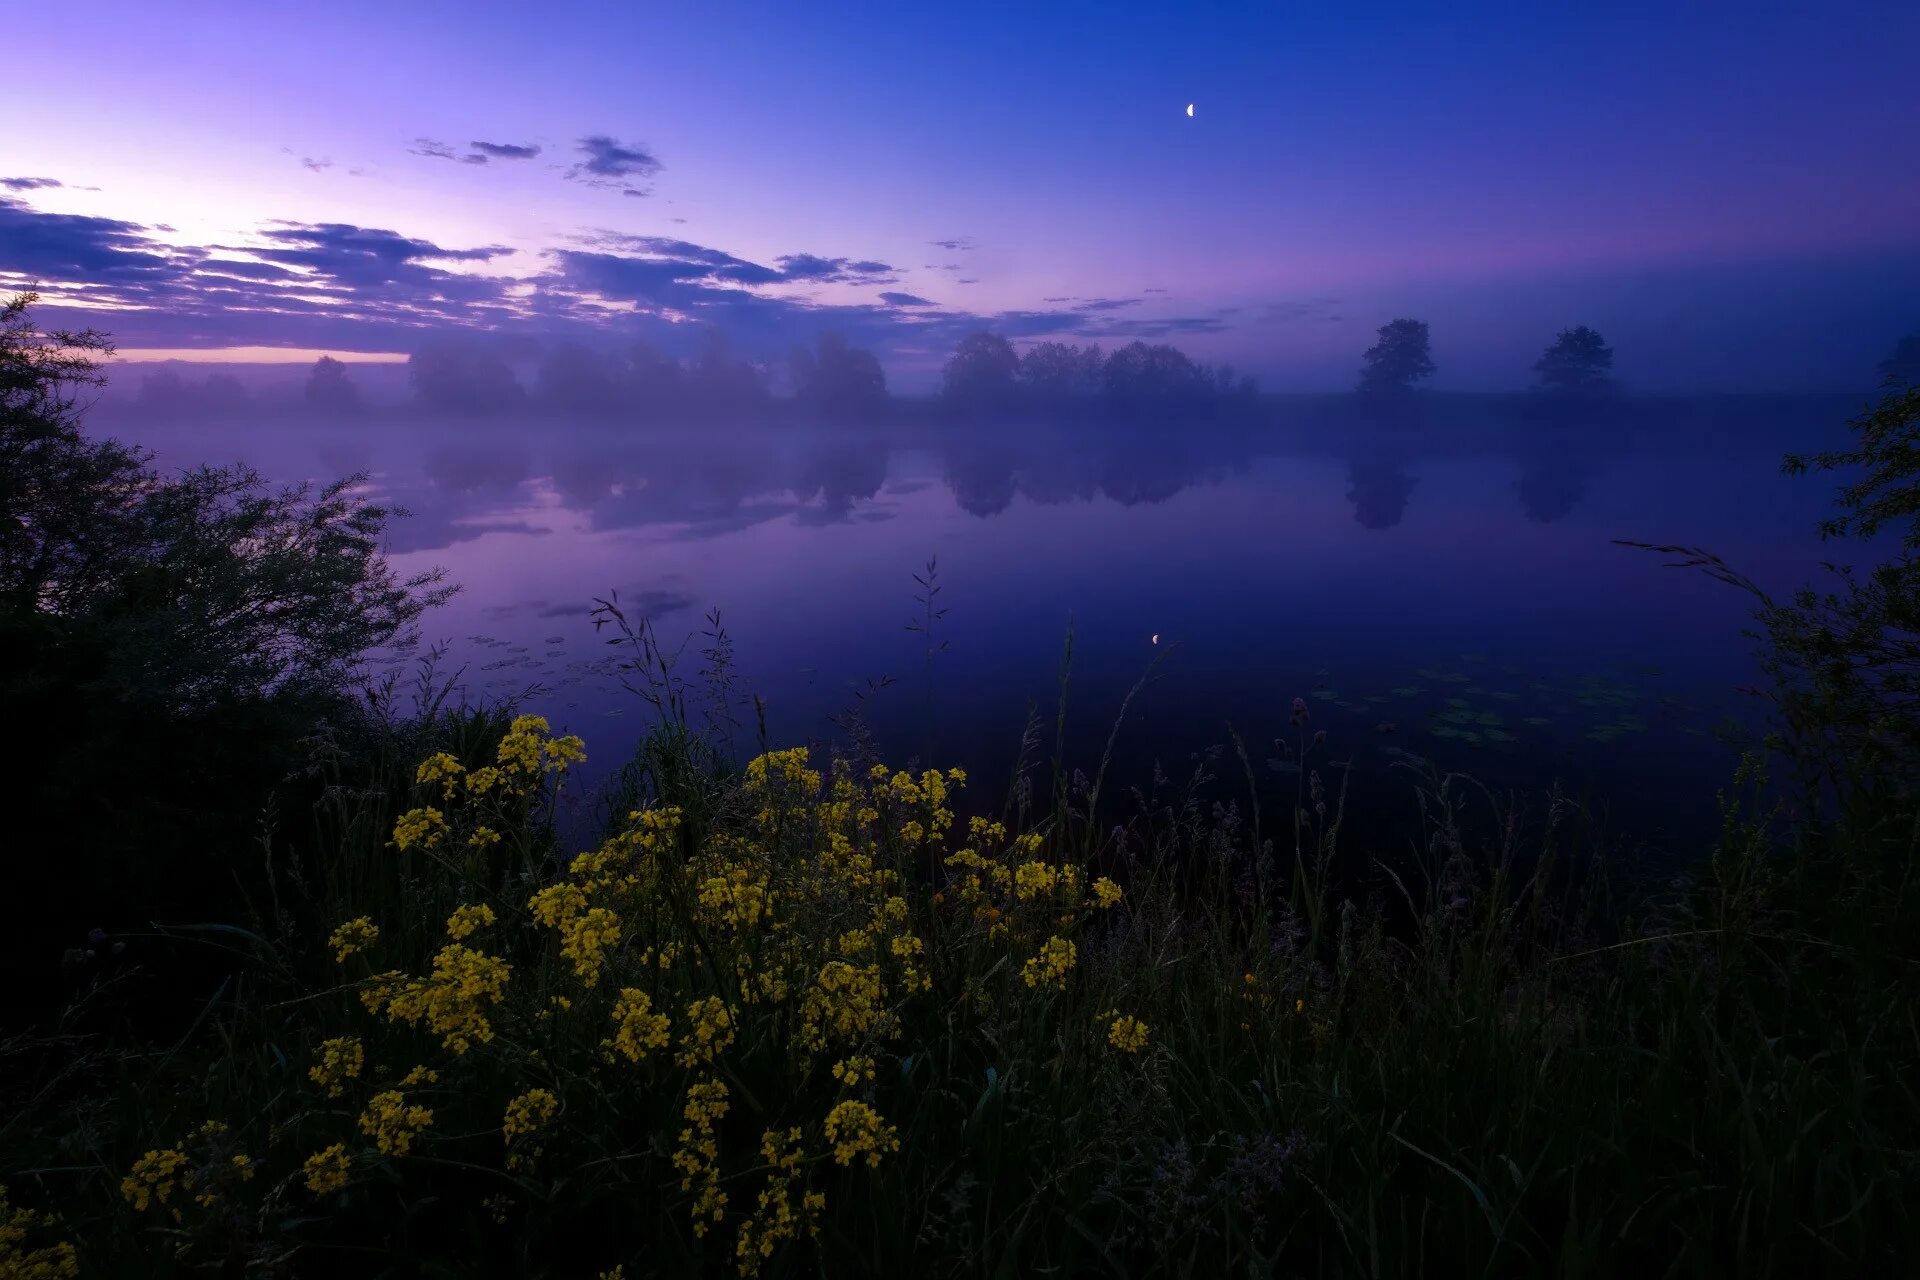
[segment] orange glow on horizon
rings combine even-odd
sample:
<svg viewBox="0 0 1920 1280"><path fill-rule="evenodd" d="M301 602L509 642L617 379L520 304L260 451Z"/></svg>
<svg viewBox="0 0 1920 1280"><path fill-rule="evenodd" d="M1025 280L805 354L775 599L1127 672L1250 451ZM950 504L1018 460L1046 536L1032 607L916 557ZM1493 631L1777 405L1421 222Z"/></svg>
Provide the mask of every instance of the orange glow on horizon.
<svg viewBox="0 0 1920 1280"><path fill-rule="evenodd" d="M390 364L406 362L409 357L404 353L382 352L351 352L328 350L262 346L257 345L214 348L122 348L116 354L112 363L153 363L166 362L234 364L310 364L327 355L346 364Z"/></svg>

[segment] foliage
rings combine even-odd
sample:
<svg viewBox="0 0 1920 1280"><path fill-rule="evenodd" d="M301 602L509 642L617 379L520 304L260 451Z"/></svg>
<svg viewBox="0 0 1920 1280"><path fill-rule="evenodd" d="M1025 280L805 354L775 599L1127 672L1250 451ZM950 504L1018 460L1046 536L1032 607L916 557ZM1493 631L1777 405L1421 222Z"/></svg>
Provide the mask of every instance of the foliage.
<svg viewBox="0 0 1920 1280"><path fill-rule="evenodd" d="M346 365L335 357L323 355L314 363L303 389L303 396L309 408L321 412L338 415L357 413L364 407L358 389L351 380Z"/></svg>
<svg viewBox="0 0 1920 1280"><path fill-rule="evenodd" d="M47 1166L48 1203L89 1267L153 1272L246 1259L266 1274L355 1265L544 1275L631 1274L1381 1273L1409 1266L1505 1274L1653 1266L1665 1273L1843 1274L1895 1265L1916 1244L1899 1189L1920 1114L1902 1082L1919 1062L1903 1027L1914 975L1885 961L1901 921L1804 878L1744 797L1765 781L1745 776L1726 803L1726 833L1696 885L1654 900L1619 934L1581 821L1562 808L1528 825L1456 776L1416 774L1423 819L1415 856L1385 864L1379 900L1335 890L1341 807L1320 785L1328 762L1300 711L1300 795L1281 815L1291 871L1252 827L1208 813L1202 778L1159 794L1120 837L1100 837L1089 795L1024 828L960 814L966 778L767 752L722 787L704 836L671 804L628 810L587 853L560 858L545 817L583 745L526 716L419 757L376 829L353 817L292 932L252 942L258 994L223 1006L202 1052L79 1069L135 1104L85 1125L39 1110L14 1122L10 1148Z"/></svg>
<svg viewBox="0 0 1920 1280"><path fill-rule="evenodd" d="M499 414L525 402L526 393L500 354L480 340L461 337L432 338L411 354L408 364L409 382L417 402L427 409L469 415Z"/></svg>
<svg viewBox="0 0 1920 1280"><path fill-rule="evenodd" d="M1364 353L1364 364L1358 386L1363 393L1403 393L1412 390L1416 384L1432 376L1436 368L1430 356L1429 326L1425 322L1402 318L1379 327L1376 344Z"/></svg>
<svg viewBox="0 0 1920 1280"><path fill-rule="evenodd" d="M16 724L57 725L15 771L9 837L36 853L14 869L5 956L38 972L56 959L58 930L230 899L249 830L319 716L352 714L344 696L369 649L407 641L420 614L450 594L434 572L402 578L385 562L380 543L396 510L363 496L356 481L273 490L248 468L206 468L164 477L141 450L81 433L79 391L98 380L96 360L109 349L97 334L42 334L32 322L29 295L0 314L0 713Z"/></svg>
<svg viewBox="0 0 1920 1280"><path fill-rule="evenodd" d="M1097 343L1083 346L1045 340L1030 347L1020 357L1018 376L1022 388L1028 395L1043 399L1064 399L1096 393L1101 388L1105 357Z"/></svg>
<svg viewBox="0 0 1920 1280"><path fill-rule="evenodd" d="M1650 549L1678 557L1677 566L1699 568L1752 594L1758 603L1755 618L1771 687L1764 691L1779 709L1776 742L1791 752L1803 771L1831 793L1888 788L1910 797L1920 764L1920 386L1893 390L1853 421L1857 441L1851 449L1787 457L1782 468L1789 474L1841 471L1852 477L1837 492L1837 511L1821 523L1822 539L1853 539L1876 558L1868 568L1830 562L1826 587L1805 586L1784 599L1776 598L1709 551L1667 545ZM1883 533L1898 537L1890 550L1871 546Z"/></svg>
<svg viewBox="0 0 1920 1280"><path fill-rule="evenodd" d="M860 411L871 410L884 402L886 395L885 376L878 361L871 352L854 347L838 334L823 334L813 349L796 348L789 361L796 400L821 409Z"/></svg>
<svg viewBox="0 0 1920 1280"><path fill-rule="evenodd" d="M1559 395L1588 396L1606 393L1615 387L1612 375L1613 353L1599 333L1586 325L1562 331L1533 367L1542 389Z"/></svg>
<svg viewBox="0 0 1920 1280"><path fill-rule="evenodd" d="M942 395L951 401L990 405L1008 401L1015 392L1021 365L1020 358L1004 337L984 331L966 337L958 345L943 369Z"/></svg>

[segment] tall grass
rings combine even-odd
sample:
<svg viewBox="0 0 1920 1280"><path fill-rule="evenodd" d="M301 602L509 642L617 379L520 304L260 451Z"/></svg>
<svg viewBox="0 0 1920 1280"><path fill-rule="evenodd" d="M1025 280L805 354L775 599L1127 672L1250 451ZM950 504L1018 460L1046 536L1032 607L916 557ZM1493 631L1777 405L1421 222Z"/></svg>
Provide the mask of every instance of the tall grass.
<svg viewBox="0 0 1920 1280"><path fill-rule="evenodd" d="M90 1274L164 1274L169 1268L292 1274L803 1274L1848 1275L1896 1269L1916 1254L1908 1210L1919 1127L1911 816L1861 812L1812 829L1786 822L1756 760L1722 797L1723 835L1687 880L1652 891L1615 884L1582 812L1555 798L1526 813L1454 773L1408 768L1420 823L1405 849L1360 849L1343 841L1341 773L1301 711L1296 717L1297 792L1277 808L1251 784L1244 816L1203 773L1137 794L1118 827L1100 794L1111 734L1092 779L1075 784L1058 735L1036 806L1040 734L1024 737L1002 805L946 774L908 774L779 752L737 769L644 627L630 629L637 665L666 714L604 799L598 862L574 864L551 821L569 747L505 713L455 712L434 698L363 754L317 752L334 780L314 814L325 864L280 868L261 928L182 932L165 944L232 947L236 973L176 1044L127 1047L99 1037L0 1046L24 1104L0 1126L11 1203L49 1206L33 1237L74 1241ZM362 1002L408 974L445 996L439 1030ZM461 781L527 752L544 763L477 797ZM483 974L430 982L468 954L511 966L493 1002ZM327 935L364 916L379 941L337 965ZM358 1075L317 1079L327 1042L353 1040L364 1056ZM379 1098L394 1091L432 1116L405 1145ZM157 1153L178 1152L167 1199L134 1208ZM726 1113L698 1118L699 1085L724 1085ZM443 815L437 839L400 834L428 806ZM460 939L448 923L484 905L492 921ZM616 1012L640 1029L633 1056L617 1047ZM309 1163L340 1144L338 1178ZM1072 682L1069 636L1057 726Z"/></svg>

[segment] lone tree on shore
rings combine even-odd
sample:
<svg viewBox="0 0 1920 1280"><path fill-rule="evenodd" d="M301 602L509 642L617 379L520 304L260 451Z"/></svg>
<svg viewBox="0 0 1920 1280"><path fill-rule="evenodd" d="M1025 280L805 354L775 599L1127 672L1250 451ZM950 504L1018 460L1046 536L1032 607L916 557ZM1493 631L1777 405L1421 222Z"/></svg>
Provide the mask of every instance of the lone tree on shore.
<svg viewBox="0 0 1920 1280"><path fill-rule="evenodd" d="M1364 353L1364 364L1357 388L1364 393L1403 393L1412 391L1416 383L1432 376L1436 368L1431 358L1429 328L1425 322L1403 318L1392 321L1378 329L1377 342Z"/></svg>
<svg viewBox="0 0 1920 1280"><path fill-rule="evenodd" d="M1575 328L1563 330L1533 366L1542 389L1553 393L1567 395L1599 395L1613 390L1615 385L1612 375L1613 352L1596 330L1584 325Z"/></svg>
<svg viewBox="0 0 1920 1280"><path fill-rule="evenodd" d="M355 413L362 407L358 390L349 377L346 364L334 357L323 355L316 362L310 372L304 388L304 396L308 405L317 411L333 413Z"/></svg>

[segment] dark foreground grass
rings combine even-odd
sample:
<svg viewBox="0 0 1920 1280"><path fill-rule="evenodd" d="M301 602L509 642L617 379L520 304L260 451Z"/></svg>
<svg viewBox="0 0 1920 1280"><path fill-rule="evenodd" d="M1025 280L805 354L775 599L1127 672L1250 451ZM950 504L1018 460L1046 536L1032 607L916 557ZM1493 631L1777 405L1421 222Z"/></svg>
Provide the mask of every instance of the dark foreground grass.
<svg viewBox="0 0 1920 1280"><path fill-rule="evenodd" d="M0 1045L0 1067L24 1104L0 1122L12 1227L0 1235L0 1275L60 1275L68 1243L83 1274L683 1275L707 1271L778 1275L1849 1275L1903 1272L1915 1253L1916 1028L1911 817L1890 806L1793 826L1751 765L1723 799L1724 835L1691 880L1619 903L1564 805L1524 820L1460 777L1409 769L1425 820L1411 847L1381 860L1342 845L1338 769L1312 754L1297 803L1244 818L1196 785L1147 796L1130 826L1096 829L1088 788L965 823L967 780L775 751L732 774L673 734L655 737L599 847L577 861L553 839L554 790L580 745L536 723L438 712L403 743L425 761L415 774L388 763L330 789L318 815L336 857L275 874L275 901L253 926L127 939L142 954L215 944L233 950L232 975L176 1042L145 1047L108 1034L119 989L142 990L138 965L79 997L63 1032Z"/></svg>

